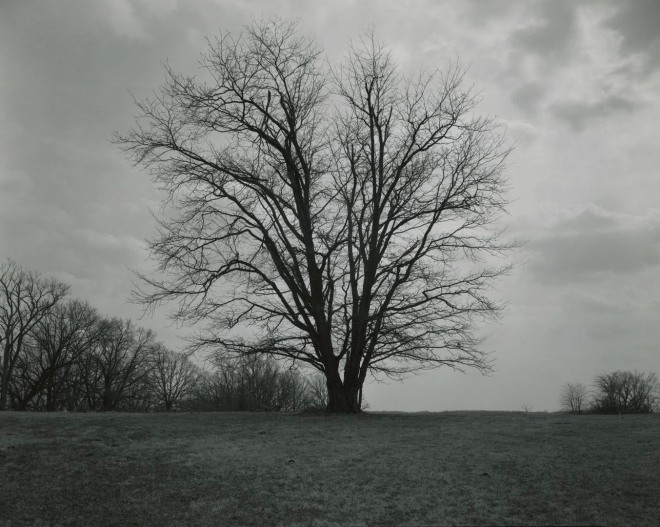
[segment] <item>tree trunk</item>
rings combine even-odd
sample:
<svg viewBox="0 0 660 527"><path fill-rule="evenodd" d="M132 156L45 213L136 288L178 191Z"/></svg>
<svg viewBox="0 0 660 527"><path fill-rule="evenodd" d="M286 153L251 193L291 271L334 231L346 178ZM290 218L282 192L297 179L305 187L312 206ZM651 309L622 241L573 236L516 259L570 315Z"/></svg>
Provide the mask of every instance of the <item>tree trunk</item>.
<svg viewBox="0 0 660 527"><path fill-rule="evenodd" d="M6 410L7 402L7 396L6 381L7 380L3 379L0 382L0 411L2 411Z"/></svg>
<svg viewBox="0 0 660 527"><path fill-rule="evenodd" d="M108 384L106 384L102 399L102 405L101 410L104 412L113 410L116 404L116 400L115 391L111 390Z"/></svg>
<svg viewBox="0 0 660 527"><path fill-rule="evenodd" d="M55 371L51 370L48 375L48 378L46 390L46 411L51 412L56 411L56 406L57 402L55 394Z"/></svg>
<svg viewBox="0 0 660 527"><path fill-rule="evenodd" d="M361 413L359 397L360 387L353 383L343 383L337 373L333 375L328 375L327 379L328 401L327 411L330 413Z"/></svg>
<svg viewBox="0 0 660 527"><path fill-rule="evenodd" d="M8 385L10 374L10 361L11 353L10 355L11 348L6 344L4 349L0 371L0 411L4 411L7 407L8 391Z"/></svg>

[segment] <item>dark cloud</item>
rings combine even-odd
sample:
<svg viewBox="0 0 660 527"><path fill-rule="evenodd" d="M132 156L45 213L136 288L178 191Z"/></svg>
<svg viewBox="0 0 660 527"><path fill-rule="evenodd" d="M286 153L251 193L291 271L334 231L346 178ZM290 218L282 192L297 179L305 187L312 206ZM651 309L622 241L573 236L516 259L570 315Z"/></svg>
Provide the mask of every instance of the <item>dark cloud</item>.
<svg viewBox="0 0 660 527"><path fill-rule="evenodd" d="M606 119L623 114L628 114L642 107L643 103L621 95L612 95L599 101L593 102L586 101L572 102L562 102L551 105L549 109L552 114L557 118L566 122L576 131L581 131L598 119Z"/></svg>
<svg viewBox="0 0 660 527"><path fill-rule="evenodd" d="M547 91L547 86L545 86L539 82L528 82L513 91L512 96L513 102L524 112L531 115L536 113Z"/></svg>
<svg viewBox="0 0 660 527"><path fill-rule="evenodd" d="M546 116L546 112L566 122L576 131L581 131L600 119L629 114L641 107L651 105L655 97L649 95L649 87L639 78L640 62L648 66L652 60L660 62L660 32L657 22L660 18L660 2L644 0L612 3L601 0L578 2L565 0L555 1L542 0L528 3L521 18L523 27L511 33L509 40L508 68L503 74L503 81L511 84L510 96L512 103L530 119ZM622 37L620 47L612 28ZM644 67L644 72L647 76L651 68Z"/></svg>
<svg viewBox="0 0 660 527"><path fill-rule="evenodd" d="M564 59L566 55L572 52L575 48L578 35L576 17L577 4L570 0L558 0L554 1L545 1L532 3L534 17L528 26L515 32L512 36L513 45L552 61Z"/></svg>
<svg viewBox="0 0 660 527"><path fill-rule="evenodd" d="M607 22L608 26L618 32L622 38L622 53L627 54L639 54L647 67L656 68L660 67L660 2L656 0L629 0L625 2L614 2L613 4L618 10Z"/></svg>
<svg viewBox="0 0 660 527"><path fill-rule="evenodd" d="M562 235L567 235L600 232L606 232L618 229L624 221L621 216L611 213L592 205L590 205L580 212L574 215L560 221L554 226L553 231Z"/></svg>
<svg viewBox="0 0 660 527"><path fill-rule="evenodd" d="M608 232L586 235L553 236L536 245L540 254L534 259L533 270L538 279L548 283L561 283L588 280L598 280L601 273L627 274L636 272L646 267L660 265L660 253L658 246L650 245L642 233Z"/></svg>
<svg viewBox="0 0 660 527"><path fill-rule="evenodd" d="M518 8L516 0L492 0L485 2L482 0L468 0L461 3L464 7L467 15L478 25L489 24L505 19L510 16L512 12Z"/></svg>
<svg viewBox="0 0 660 527"><path fill-rule="evenodd" d="M602 280L605 275L632 275L650 267L657 267L660 272L660 221L657 217L651 216L640 218L610 214L595 208L590 208L577 215L561 222L529 244L528 248L532 251L533 255L530 260L529 269L536 280L545 284L568 284L584 282L596 282Z"/></svg>
<svg viewBox="0 0 660 527"><path fill-rule="evenodd" d="M510 85L510 98L514 105L521 110L529 117L535 116L542 107L562 69L578 47L579 31L577 23L576 3L564 0L557 1L545 1L527 2L518 14L519 21L518 28L512 31L507 40L507 68L501 72L501 82Z"/></svg>

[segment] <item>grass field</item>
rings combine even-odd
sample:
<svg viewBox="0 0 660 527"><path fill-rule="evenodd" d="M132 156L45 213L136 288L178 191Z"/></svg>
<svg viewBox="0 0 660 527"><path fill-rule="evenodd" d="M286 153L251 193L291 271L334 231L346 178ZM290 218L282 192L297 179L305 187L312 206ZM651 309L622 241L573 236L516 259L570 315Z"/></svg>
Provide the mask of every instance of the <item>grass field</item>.
<svg viewBox="0 0 660 527"><path fill-rule="evenodd" d="M368 414L360 416L337 416L223 413L191 414L69 414L0 413L0 526L251 525L537 525L660 525L660 416L571 416L552 414L473 412L452 412L433 414Z"/></svg>

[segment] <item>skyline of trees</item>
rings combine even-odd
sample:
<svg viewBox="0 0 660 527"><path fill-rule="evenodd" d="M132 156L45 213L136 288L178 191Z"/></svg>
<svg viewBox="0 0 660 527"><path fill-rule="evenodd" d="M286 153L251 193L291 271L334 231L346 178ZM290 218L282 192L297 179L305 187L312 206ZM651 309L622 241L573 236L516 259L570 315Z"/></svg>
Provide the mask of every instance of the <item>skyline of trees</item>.
<svg viewBox="0 0 660 527"><path fill-rule="evenodd" d="M153 331L135 325L131 320L103 316L87 302L66 298L69 290L67 285L24 269L17 263L9 260L0 266L0 343L4 352L0 360L1 381L0 388L5 397L3 409L57 411L142 411L203 410L298 411L312 407L319 397L318 390L297 369L284 369L280 365L256 357L247 361L204 367L194 363L188 355L169 349L159 341Z"/></svg>
<svg viewBox="0 0 660 527"><path fill-rule="evenodd" d="M3 351L7 346L7 334L10 343L21 344L12 348L10 369L0 362L1 370L10 372L6 386L1 387L7 394L5 409L56 411L168 411L184 409L190 411L296 411L327 408L328 397L325 380L321 375L306 375L298 369L286 367L274 360L254 355L229 360L219 354L210 356L205 368L193 362L187 354L171 350L158 341L154 332L137 326L130 320L102 316L90 303L67 297L69 286L24 269L15 262L9 260L0 266L0 319ZM660 410L660 384L655 372L621 371L596 375L591 387L580 383L565 383L560 394L560 410L571 413L650 413ZM39 303L35 291L48 301ZM37 312L34 306L41 306L44 312ZM22 312L16 307L27 306Z"/></svg>

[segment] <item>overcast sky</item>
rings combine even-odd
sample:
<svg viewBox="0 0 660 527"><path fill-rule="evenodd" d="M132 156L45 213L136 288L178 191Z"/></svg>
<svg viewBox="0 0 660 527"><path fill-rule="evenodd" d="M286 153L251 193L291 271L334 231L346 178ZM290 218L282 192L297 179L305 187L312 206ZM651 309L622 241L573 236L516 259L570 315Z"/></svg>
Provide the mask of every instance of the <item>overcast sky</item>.
<svg viewBox="0 0 660 527"><path fill-rule="evenodd" d="M106 315L138 318L140 309L125 302L135 281L130 269L149 269L144 240L156 229L148 209L159 210L160 197L147 174L131 166L111 140L114 131L128 131L136 113L131 94L143 99L163 83L165 60L177 71L193 73L207 37L224 30L237 31L253 17L275 14L300 18L302 31L317 38L332 61L341 58L349 41L372 25L404 69L444 67L459 57L482 98L481 110L505 123L516 148L509 161L509 232L528 241L513 257L518 269L499 282L494 296L509 301L501 321L483 328L486 349L493 352L496 370L491 376L438 370L409 378L404 383L368 384L364 395L373 410L521 409L556 410L563 382L590 382L595 374L620 369L660 372L660 18L659 0L514 1L510 0L389 1L109 0L0 0L0 260L9 257L27 267L70 282L73 296L88 300ZM171 326L165 309L138 323L151 328L174 349L179 346L180 329Z"/></svg>

